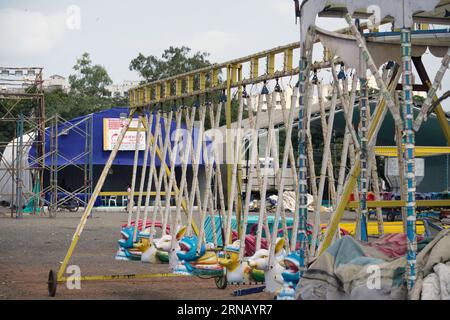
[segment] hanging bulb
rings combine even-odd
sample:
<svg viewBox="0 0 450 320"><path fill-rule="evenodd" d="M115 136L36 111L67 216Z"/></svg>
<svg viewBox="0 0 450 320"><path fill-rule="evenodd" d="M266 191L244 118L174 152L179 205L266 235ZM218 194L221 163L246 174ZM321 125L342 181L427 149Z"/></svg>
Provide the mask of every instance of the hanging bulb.
<svg viewBox="0 0 450 320"><path fill-rule="evenodd" d="M224 90L223 89L222 94L220 98L220 102L225 103L223 102L227 102L227 100L226 91Z"/></svg>
<svg viewBox="0 0 450 320"><path fill-rule="evenodd" d="M312 83L315 85L317 85L319 81L318 78L317 73L317 69L314 69L314 75L312 79Z"/></svg>
<svg viewBox="0 0 450 320"><path fill-rule="evenodd" d="M249 96L246 90L246 86L244 84L243 88L242 97L244 98L248 98Z"/></svg>
<svg viewBox="0 0 450 320"><path fill-rule="evenodd" d="M346 78L345 70L345 66L344 63L341 63L340 73L339 71L338 75L338 79L341 80L345 80Z"/></svg>
<svg viewBox="0 0 450 320"><path fill-rule="evenodd" d="M267 83L267 81L264 81L264 85L261 93L263 95L268 95L269 93L269 91L266 85Z"/></svg>
<svg viewBox="0 0 450 320"><path fill-rule="evenodd" d="M386 70L391 70L394 66L394 62L392 61L390 61L387 63Z"/></svg>
<svg viewBox="0 0 450 320"><path fill-rule="evenodd" d="M280 84L279 86L279 81L277 77L276 81L276 85L274 89L275 92L281 93L282 91Z"/></svg>

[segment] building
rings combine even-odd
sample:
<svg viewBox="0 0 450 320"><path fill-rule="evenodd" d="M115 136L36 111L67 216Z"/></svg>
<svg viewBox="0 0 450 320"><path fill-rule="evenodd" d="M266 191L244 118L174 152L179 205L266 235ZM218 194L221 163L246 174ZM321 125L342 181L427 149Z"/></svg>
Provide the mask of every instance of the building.
<svg viewBox="0 0 450 320"><path fill-rule="evenodd" d="M39 68L14 68L0 67L0 92L17 93L25 93L29 87L35 85L39 84L39 82L42 70Z"/></svg>
<svg viewBox="0 0 450 320"><path fill-rule="evenodd" d="M112 97L125 97L128 95L128 91L132 88L137 86L141 83L138 81L125 80L122 84L114 84L106 87L106 91L107 90L110 92Z"/></svg>
<svg viewBox="0 0 450 320"><path fill-rule="evenodd" d="M70 86L66 78L62 76L56 74L51 76L50 75L49 79L44 80L43 86L44 90L44 91L48 91L61 90L67 94L70 90Z"/></svg>

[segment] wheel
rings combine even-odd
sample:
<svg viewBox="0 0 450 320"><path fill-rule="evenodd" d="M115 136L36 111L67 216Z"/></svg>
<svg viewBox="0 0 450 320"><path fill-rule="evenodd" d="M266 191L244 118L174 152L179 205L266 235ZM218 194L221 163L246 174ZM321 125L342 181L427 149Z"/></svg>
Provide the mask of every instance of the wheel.
<svg viewBox="0 0 450 320"><path fill-rule="evenodd" d="M215 283L217 288L223 290L227 288L227 284L228 285L226 276L222 276L220 277L216 277L215 279Z"/></svg>
<svg viewBox="0 0 450 320"><path fill-rule="evenodd" d="M48 208L49 218L53 218L52 219L56 218L57 214L57 209L53 206L48 206Z"/></svg>
<svg viewBox="0 0 450 320"><path fill-rule="evenodd" d="M50 297L55 297L57 288L57 277L54 271L52 270L50 270L48 278L48 292Z"/></svg>
<svg viewBox="0 0 450 320"><path fill-rule="evenodd" d="M395 212L389 212L387 215L387 220L390 222L394 222L396 218L396 216Z"/></svg>
<svg viewBox="0 0 450 320"><path fill-rule="evenodd" d="M77 212L79 209L79 202L76 200L71 200L68 204L68 208L70 212Z"/></svg>

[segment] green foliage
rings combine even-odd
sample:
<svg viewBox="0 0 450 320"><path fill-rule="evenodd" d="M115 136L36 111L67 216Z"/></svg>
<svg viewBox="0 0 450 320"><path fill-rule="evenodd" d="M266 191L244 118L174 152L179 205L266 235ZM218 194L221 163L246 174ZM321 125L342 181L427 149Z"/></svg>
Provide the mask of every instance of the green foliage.
<svg viewBox="0 0 450 320"><path fill-rule="evenodd" d="M128 106L128 98L107 97L103 97L87 95L82 95L71 93L67 94L60 90L56 90L51 92L45 93L46 107L46 116L49 117L57 113L65 119L69 120L76 117L116 107Z"/></svg>
<svg viewBox="0 0 450 320"><path fill-rule="evenodd" d="M413 101L415 105L423 105L423 104L425 100L425 98L421 96L416 95L414 96L413 97Z"/></svg>
<svg viewBox="0 0 450 320"><path fill-rule="evenodd" d="M191 55L191 49L185 46L179 47L172 47L172 46L164 51L161 58L159 58L153 55L146 56L141 53L134 59L131 62L129 68L132 71L136 71L146 81L154 81L184 73L209 66L210 62L208 61L209 53L203 52L197 52Z"/></svg>
<svg viewBox="0 0 450 320"><path fill-rule="evenodd" d="M72 93L79 94L83 96L92 96L103 97L111 94L106 90L106 86L112 84L112 81L104 67L100 65L93 65L89 53L84 53L81 58L77 60L76 64L73 68L77 73L69 76L69 81Z"/></svg>
<svg viewBox="0 0 450 320"><path fill-rule="evenodd" d="M129 104L127 97L112 97L106 88L112 81L107 71L103 66L93 63L88 52L84 54L76 62L73 67L74 73L68 79L71 89L69 93L59 90L55 90L44 93L46 114L47 118L57 114L68 120L77 117L107 109L126 106ZM141 54L130 63L130 70L135 70L147 81L156 80L209 66L208 53L202 52L191 53L191 48L183 47L171 47L163 52L161 59L151 55L147 57ZM13 115L18 116L21 112L26 117L32 114L36 106L36 101L24 100L14 106ZM4 142L11 141L15 135L15 124L11 123L0 128L0 140ZM13 101L2 101L5 110L11 109ZM188 105L193 105L195 98L184 101Z"/></svg>
<svg viewBox="0 0 450 320"><path fill-rule="evenodd" d="M88 53L84 53L77 61L73 68L76 73L69 76L69 82L71 86L71 91L67 93L59 89L44 93L45 109L47 119L56 114L58 114L67 120L99 111L116 107L123 107L128 105L128 98L114 97L106 90L106 86L112 83L112 82L105 68L99 65L93 65ZM6 110L12 110L8 117L17 117L22 113L26 118L32 116L36 109L37 105L37 101L33 100L22 100L20 101L6 100L1 101L0 117L5 115ZM14 122L3 123L0 127L0 140L3 144L12 140L16 135ZM25 132L34 129L29 123L25 122ZM32 93L37 88L29 88L27 92Z"/></svg>

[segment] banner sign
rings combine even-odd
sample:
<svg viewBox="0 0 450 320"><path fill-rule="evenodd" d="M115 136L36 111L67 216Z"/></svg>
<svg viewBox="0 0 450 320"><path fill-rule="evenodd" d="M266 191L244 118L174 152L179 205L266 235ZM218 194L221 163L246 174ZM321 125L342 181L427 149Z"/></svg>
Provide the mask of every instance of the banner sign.
<svg viewBox="0 0 450 320"><path fill-rule="evenodd" d="M103 118L103 132L104 144L103 142L104 151L112 151L116 144L118 138L126 120L123 120L119 118ZM125 136L119 151L135 151L136 145L137 130L138 124L139 119L133 119L133 120L129 129ZM146 136L145 129L141 125L141 132L139 142L139 151L145 151L146 141Z"/></svg>

